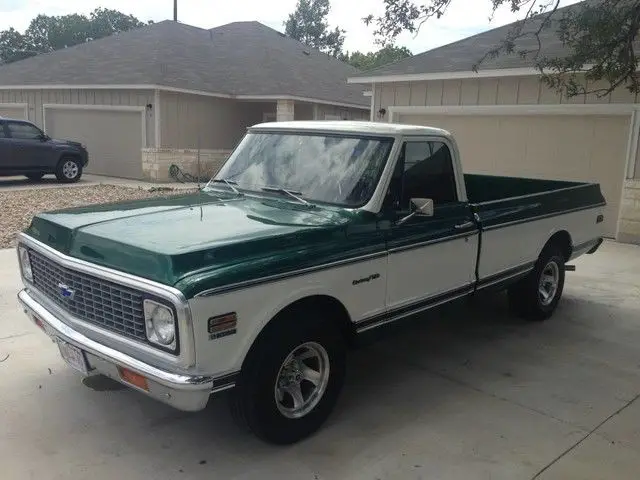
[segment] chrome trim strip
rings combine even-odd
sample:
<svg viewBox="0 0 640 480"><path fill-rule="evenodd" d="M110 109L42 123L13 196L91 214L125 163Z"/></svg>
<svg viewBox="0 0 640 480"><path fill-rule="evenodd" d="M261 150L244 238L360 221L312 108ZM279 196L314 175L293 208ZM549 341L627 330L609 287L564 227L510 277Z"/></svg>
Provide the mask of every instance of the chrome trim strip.
<svg viewBox="0 0 640 480"><path fill-rule="evenodd" d="M391 253L417 248L459 238L477 235L479 231L476 230L423 242L419 244L413 244L381 252L346 259L320 265L269 276L217 287L198 293L193 297L207 297L216 294L224 293L241 288L255 286L260 284L267 283L305 274L338 267L369 260L385 256Z"/></svg>
<svg viewBox="0 0 640 480"><path fill-rule="evenodd" d="M480 290L487 287L494 285L519 276L523 276L532 271L535 266L535 262L527 262L518 266L504 270L495 274L490 275L480 280L477 284L476 290Z"/></svg>
<svg viewBox="0 0 640 480"><path fill-rule="evenodd" d="M488 231L500 228L543 219L573 213L580 211L598 208L606 205L606 203L601 203L585 207L580 207L576 208L533 217L530 217L518 220L512 221L481 228L484 231Z"/></svg>
<svg viewBox="0 0 640 480"><path fill-rule="evenodd" d="M464 292L450 296L446 296L447 293L435 295L430 298L435 298L441 295L445 295L443 299L435 302L420 306L415 309L409 310L400 314L396 315L391 314L391 316L385 318L381 318L380 321L363 327L358 329L358 324L365 322L368 319L361 320L355 324L357 334L359 334L367 331L396 321L409 316L417 314L430 309L457 299L462 298L471 294L473 290L473 286L469 285ZM419 303L428 302L428 298Z"/></svg>
<svg viewBox="0 0 640 480"><path fill-rule="evenodd" d="M218 387L216 387L211 390L211 394L222 392L235 387L235 382L228 384Z"/></svg>
<svg viewBox="0 0 640 480"><path fill-rule="evenodd" d="M207 297L215 294L224 293L241 288L259 285L259 284L268 283L322 270L338 267L382 257L387 255L387 251L383 251L375 253L350 258L316 266L306 268L259 278L222 286L202 291L194 296L194 298L201 297Z"/></svg>
<svg viewBox="0 0 640 480"><path fill-rule="evenodd" d="M18 299L25 311L35 316L52 328L62 339L92 354L109 362L129 368L141 374L150 379L168 387L181 390L211 390L215 378L211 376L195 375L187 375L165 371L138 360L130 356L94 341L76 331L58 319L35 300L25 288L18 293Z"/></svg>
<svg viewBox="0 0 640 480"><path fill-rule="evenodd" d="M389 250L389 253L394 253L413 249L444 242L464 237L468 237L478 235L479 231L478 232L477 228L464 233L460 233L450 236L437 238L414 244L398 247L393 248Z"/></svg>
<svg viewBox="0 0 640 480"><path fill-rule="evenodd" d="M492 200L484 202L477 203L476 205L489 205L502 202L509 200L518 200L527 198L531 198L535 196L546 195L544 194L553 193L567 191L581 188L592 187L595 183L587 183L585 184L575 185L567 187L529 194L513 197L509 197L501 199Z"/></svg>
<svg viewBox="0 0 640 480"><path fill-rule="evenodd" d="M157 357L185 368L195 365L195 344L193 324L189 305L185 297L178 289L146 279L74 258L61 253L54 249L21 232L18 237L18 244L23 244L50 258L65 267L76 270L158 296L172 303L176 308L180 341L180 354L176 356L161 350L153 348L144 351ZM103 329L96 328L88 323L74 318L65 313L63 316L76 324L95 331L103 335L108 340L114 340L112 336L105 334ZM23 277L23 281L31 290L34 286ZM112 333L119 340L125 337ZM142 346L140 342L134 342L137 347ZM44 297L39 291L40 296Z"/></svg>

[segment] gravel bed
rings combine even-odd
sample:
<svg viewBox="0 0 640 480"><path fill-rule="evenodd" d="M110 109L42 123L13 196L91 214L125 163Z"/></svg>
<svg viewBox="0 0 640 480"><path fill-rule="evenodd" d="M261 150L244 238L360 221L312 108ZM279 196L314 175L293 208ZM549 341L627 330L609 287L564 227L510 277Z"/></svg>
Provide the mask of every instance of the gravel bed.
<svg viewBox="0 0 640 480"><path fill-rule="evenodd" d="M85 187L17 190L4 192L0 191L0 248L9 248L15 246L17 234L29 226L33 216L44 211L83 206L93 204L99 204L155 197L163 197L187 193L189 191L183 189L152 191L127 187L108 185L96 185Z"/></svg>

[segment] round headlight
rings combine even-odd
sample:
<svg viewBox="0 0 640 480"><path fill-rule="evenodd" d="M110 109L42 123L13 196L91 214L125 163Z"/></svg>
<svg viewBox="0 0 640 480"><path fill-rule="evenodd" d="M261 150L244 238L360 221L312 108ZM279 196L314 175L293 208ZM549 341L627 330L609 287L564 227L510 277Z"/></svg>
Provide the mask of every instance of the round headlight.
<svg viewBox="0 0 640 480"><path fill-rule="evenodd" d="M22 271L23 277L29 281L33 281L33 275L28 252L27 248L20 246L18 250L19 252L19 259Z"/></svg>
<svg viewBox="0 0 640 480"><path fill-rule="evenodd" d="M162 306L157 306L152 314L153 327L158 336L158 338L163 344L167 345L172 343L175 337L175 329L173 315L171 311L167 308Z"/></svg>
<svg viewBox="0 0 640 480"><path fill-rule="evenodd" d="M144 301L144 311L146 327L146 334L149 341L153 343L171 348L175 347L176 340L175 323L172 309L167 306L146 298Z"/></svg>

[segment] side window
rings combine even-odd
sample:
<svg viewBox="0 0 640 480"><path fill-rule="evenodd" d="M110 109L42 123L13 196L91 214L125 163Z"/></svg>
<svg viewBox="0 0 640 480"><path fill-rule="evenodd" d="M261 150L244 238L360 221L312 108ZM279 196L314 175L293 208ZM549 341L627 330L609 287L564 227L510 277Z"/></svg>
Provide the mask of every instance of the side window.
<svg viewBox="0 0 640 480"><path fill-rule="evenodd" d="M395 175L395 188L399 189L394 196L397 209L404 211L410 209L410 198L429 198L433 199L435 207L457 201L457 193L451 153L447 145L442 142L428 141L430 142L405 142Z"/></svg>
<svg viewBox="0 0 640 480"><path fill-rule="evenodd" d="M7 122L6 124L9 130L10 134L12 138L17 139L33 140L41 138L42 133L39 129L32 125L27 123L13 122Z"/></svg>
<svg viewBox="0 0 640 480"><path fill-rule="evenodd" d="M7 138L5 131L5 127L3 122L0 122L0 139Z"/></svg>

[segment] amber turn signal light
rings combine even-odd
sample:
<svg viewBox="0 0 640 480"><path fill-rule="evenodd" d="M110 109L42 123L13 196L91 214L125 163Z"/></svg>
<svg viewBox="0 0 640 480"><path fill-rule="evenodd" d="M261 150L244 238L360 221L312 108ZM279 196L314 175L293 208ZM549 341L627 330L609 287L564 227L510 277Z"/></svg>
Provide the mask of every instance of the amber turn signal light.
<svg viewBox="0 0 640 480"><path fill-rule="evenodd" d="M118 371L121 379L125 382L144 390L147 391L149 390L147 382L147 379L143 376L126 368L122 367L118 367Z"/></svg>

